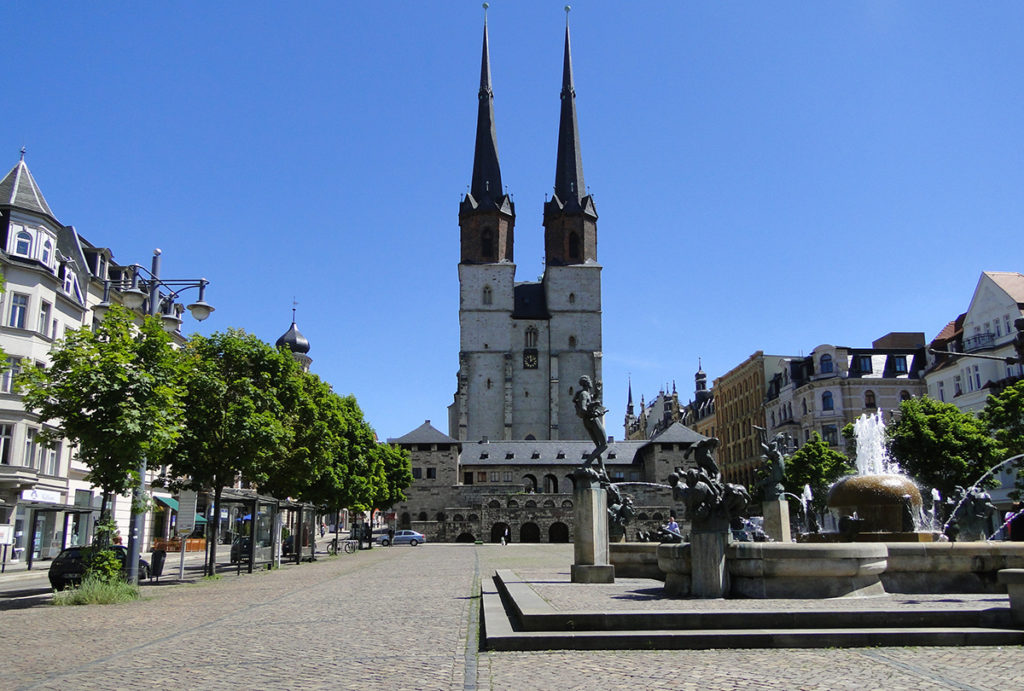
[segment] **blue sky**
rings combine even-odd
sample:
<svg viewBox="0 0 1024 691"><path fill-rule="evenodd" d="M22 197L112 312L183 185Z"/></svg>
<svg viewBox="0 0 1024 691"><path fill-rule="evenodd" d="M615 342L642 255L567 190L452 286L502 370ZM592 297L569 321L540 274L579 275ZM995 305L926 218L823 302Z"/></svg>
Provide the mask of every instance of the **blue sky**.
<svg viewBox="0 0 1024 691"><path fill-rule="evenodd" d="M603 280L605 397L608 431L620 437L628 377L648 399L673 380L688 397L699 356L710 379L722 375L755 351L800 355L825 342L862 347L889 331L924 331L929 339L967 307L981 270L1022 271L1021 229L1024 224L1024 40L1024 4L1017 2L624 2L581 0L570 14L585 179L596 200ZM165 277L207 277L215 314L199 327L204 333L239 326L273 343L288 327L295 298L300 329L312 343L313 370L343 393L354 393L381 438L400 436L429 418L444 432L458 367L458 203L471 177L483 11L479 2L304 3L62 3L39 0L0 6L7 41L4 108L0 109L0 166L13 167L20 148L57 217L124 263L148 263L153 247L163 248ZM542 273L542 203L553 185L565 3L492 0L488 19L502 177L516 201L517 279L534 280Z"/></svg>

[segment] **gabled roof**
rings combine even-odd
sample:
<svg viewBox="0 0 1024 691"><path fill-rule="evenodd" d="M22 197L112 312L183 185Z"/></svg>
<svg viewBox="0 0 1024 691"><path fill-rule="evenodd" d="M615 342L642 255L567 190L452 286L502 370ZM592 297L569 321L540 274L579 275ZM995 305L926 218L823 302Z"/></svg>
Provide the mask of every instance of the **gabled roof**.
<svg viewBox="0 0 1024 691"><path fill-rule="evenodd" d="M1003 272L985 271L984 274L994 282L997 286L1003 290L1015 301L1020 304L1024 302L1024 275L1017 272Z"/></svg>
<svg viewBox="0 0 1024 691"><path fill-rule="evenodd" d="M57 220L47 203L26 164L22 158L0 182L0 205L8 205L23 210L48 216L52 219Z"/></svg>
<svg viewBox="0 0 1024 691"><path fill-rule="evenodd" d="M461 442L443 433L432 426L430 420L426 420L423 424L410 432L400 437L387 439L387 443L392 444L460 444Z"/></svg>
<svg viewBox="0 0 1024 691"><path fill-rule="evenodd" d="M707 438L678 422L675 422L650 440L651 442L662 443L683 443L694 444Z"/></svg>

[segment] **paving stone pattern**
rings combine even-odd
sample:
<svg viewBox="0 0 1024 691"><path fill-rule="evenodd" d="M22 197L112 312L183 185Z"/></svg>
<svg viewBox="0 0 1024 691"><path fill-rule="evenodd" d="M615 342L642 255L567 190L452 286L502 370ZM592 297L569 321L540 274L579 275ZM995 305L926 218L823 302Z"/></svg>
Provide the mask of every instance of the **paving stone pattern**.
<svg viewBox="0 0 1024 691"><path fill-rule="evenodd" d="M218 581L144 587L144 601L107 607L33 607L1 611L0 689L575 689L854 689L858 691L912 689L1024 689L1024 651L1019 648L878 648L845 650L561 651L526 653L476 653L477 581L504 567L527 573L567 573L572 557L572 545L433 545L381 548L251 575L227 575Z"/></svg>

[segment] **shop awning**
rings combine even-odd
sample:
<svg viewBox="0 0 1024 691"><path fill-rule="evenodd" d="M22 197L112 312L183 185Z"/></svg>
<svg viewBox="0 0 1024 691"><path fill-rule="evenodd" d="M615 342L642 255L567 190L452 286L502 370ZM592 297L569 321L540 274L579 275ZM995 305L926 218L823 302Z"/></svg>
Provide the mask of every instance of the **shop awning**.
<svg viewBox="0 0 1024 691"><path fill-rule="evenodd" d="M156 500L162 503L174 511L178 511L179 507L179 503L176 499L169 497L165 497L157 495L153 495Z"/></svg>

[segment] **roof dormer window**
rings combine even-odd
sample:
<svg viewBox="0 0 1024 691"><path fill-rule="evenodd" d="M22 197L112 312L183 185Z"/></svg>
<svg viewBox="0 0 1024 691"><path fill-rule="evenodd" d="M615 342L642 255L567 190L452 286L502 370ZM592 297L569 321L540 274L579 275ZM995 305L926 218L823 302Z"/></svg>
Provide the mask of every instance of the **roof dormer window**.
<svg viewBox="0 0 1024 691"><path fill-rule="evenodd" d="M30 256L31 249L32 237L30 233L24 230L22 230L16 234L14 253L26 257Z"/></svg>

